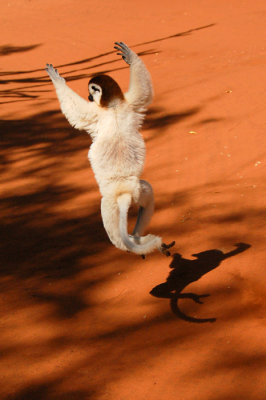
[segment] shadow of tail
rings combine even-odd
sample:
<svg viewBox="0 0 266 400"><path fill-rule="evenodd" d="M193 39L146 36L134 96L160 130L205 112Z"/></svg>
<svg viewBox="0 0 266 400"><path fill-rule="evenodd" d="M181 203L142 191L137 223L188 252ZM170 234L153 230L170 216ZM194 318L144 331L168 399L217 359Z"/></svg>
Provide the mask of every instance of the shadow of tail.
<svg viewBox="0 0 266 400"><path fill-rule="evenodd" d="M173 313L179 317L179 318L188 322L199 323L212 323L216 321L216 318L197 318L187 315L181 311L178 304L178 300L181 298L190 298L196 302L198 303L202 303L199 299L202 297L206 297L210 295L197 295L190 293L185 293L187 294L183 294L173 295L171 299L170 300L170 306Z"/></svg>

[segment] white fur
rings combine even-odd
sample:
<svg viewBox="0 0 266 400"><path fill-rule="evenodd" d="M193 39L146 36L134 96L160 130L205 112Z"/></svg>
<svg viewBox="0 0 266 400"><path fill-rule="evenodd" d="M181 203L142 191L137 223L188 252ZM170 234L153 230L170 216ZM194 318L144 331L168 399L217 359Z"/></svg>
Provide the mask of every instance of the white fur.
<svg viewBox="0 0 266 400"><path fill-rule="evenodd" d="M67 86L64 80L52 66L47 65L47 71L53 81L62 111L72 126L87 131L91 136L93 142L89 151L88 156L102 195L101 210L104 227L112 243L119 249L131 251L137 254L147 254L157 248L161 251L161 238L153 235L141 236L150 220L154 207L152 188L149 183L139 179L142 172L145 158L145 145L139 130L143 121L145 109L152 100L153 93L150 75L141 59L131 50L123 44L127 52L127 61L130 65L130 80L129 89L125 95L125 100L119 100L110 104L106 108L99 106L101 97L97 97L97 101L89 102L80 97ZM132 236L128 235L127 226L127 213L132 201L140 206L139 216ZM96 96L102 93L97 91Z"/></svg>

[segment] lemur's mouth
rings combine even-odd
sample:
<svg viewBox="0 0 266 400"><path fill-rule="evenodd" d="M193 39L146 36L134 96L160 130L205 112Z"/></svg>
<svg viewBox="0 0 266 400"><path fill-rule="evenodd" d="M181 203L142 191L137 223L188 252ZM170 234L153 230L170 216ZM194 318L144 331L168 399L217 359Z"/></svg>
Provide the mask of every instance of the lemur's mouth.
<svg viewBox="0 0 266 400"><path fill-rule="evenodd" d="M89 101L93 101L93 96L90 94L88 97Z"/></svg>

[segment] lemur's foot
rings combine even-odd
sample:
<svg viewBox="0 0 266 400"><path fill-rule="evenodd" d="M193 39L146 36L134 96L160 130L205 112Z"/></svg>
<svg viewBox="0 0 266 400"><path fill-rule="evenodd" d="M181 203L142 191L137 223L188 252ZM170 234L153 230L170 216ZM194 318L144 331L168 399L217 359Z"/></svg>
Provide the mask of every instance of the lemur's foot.
<svg viewBox="0 0 266 400"><path fill-rule="evenodd" d="M175 245L175 241L173 241L169 244L162 243L161 245L161 249L160 249L162 253L163 254L167 256L167 257L171 255L170 251L168 250Z"/></svg>

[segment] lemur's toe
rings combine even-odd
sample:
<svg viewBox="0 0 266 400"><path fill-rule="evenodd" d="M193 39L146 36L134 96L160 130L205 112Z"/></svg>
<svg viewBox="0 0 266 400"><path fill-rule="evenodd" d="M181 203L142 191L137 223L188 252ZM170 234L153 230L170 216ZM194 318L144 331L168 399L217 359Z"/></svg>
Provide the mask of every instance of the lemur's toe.
<svg viewBox="0 0 266 400"><path fill-rule="evenodd" d="M171 243L167 245L168 244L162 243L161 247L164 249L168 249L174 246L175 245L175 241L172 241Z"/></svg>
<svg viewBox="0 0 266 400"><path fill-rule="evenodd" d="M166 255L168 258L171 254L170 251L167 249L169 249L175 245L175 241L173 241L169 244L162 243L161 246L161 250L162 254Z"/></svg>

